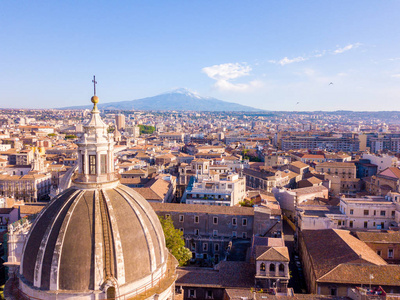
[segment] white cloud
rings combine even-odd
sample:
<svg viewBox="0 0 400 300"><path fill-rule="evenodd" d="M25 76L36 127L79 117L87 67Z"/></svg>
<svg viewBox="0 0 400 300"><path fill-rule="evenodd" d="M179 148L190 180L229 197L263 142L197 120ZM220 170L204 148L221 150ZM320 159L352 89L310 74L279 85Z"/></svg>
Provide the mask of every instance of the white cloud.
<svg viewBox="0 0 400 300"><path fill-rule="evenodd" d="M391 77L396 78L400 78L400 74L395 74L391 75Z"/></svg>
<svg viewBox="0 0 400 300"><path fill-rule="evenodd" d="M301 62L306 60L309 58L305 58L300 56L292 59L288 59L290 58L285 57L279 61L278 60L278 64L283 65L281 66L288 64L299 62Z"/></svg>
<svg viewBox="0 0 400 300"><path fill-rule="evenodd" d="M350 44L342 48L339 48L334 51L333 54L340 54L344 52L348 51L352 49L354 49L360 46L362 44L358 43L354 43L356 44Z"/></svg>
<svg viewBox="0 0 400 300"><path fill-rule="evenodd" d="M217 80L228 80L235 79L240 77L249 75L250 71L252 70L251 67L246 65L247 64L233 63L226 63L228 64L213 65L215 66L207 67L203 68L202 71L208 76L213 79Z"/></svg>
<svg viewBox="0 0 400 300"><path fill-rule="evenodd" d="M204 73L209 77L216 80L214 87L222 91L246 91L252 88L258 87L262 85L260 81L255 80L248 83L234 83L230 81L241 77L250 75L252 68L244 63L227 63L225 64L215 65L208 67L203 68L202 71Z"/></svg>
<svg viewBox="0 0 400 300"><path fill-rule="evenodd" d="M289 57L284 57L284 58L278 61L274 60L268 60L269 63L278 64L280 64L282 66L293 63L300 62L308 60L308 58L302 57L298 57L291 59L287 58Z"/></svg>
<svg viewBox="0 0 400 300"><path fill-rule="evenodd" d="M400 60L399 56L398 58L390 58L389 61L395 61Z"/></svg>

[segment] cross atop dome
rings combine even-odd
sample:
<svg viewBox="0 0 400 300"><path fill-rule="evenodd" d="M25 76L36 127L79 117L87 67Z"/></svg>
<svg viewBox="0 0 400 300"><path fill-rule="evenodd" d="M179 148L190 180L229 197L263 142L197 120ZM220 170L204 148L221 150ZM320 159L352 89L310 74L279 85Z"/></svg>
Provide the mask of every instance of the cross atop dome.
<svg viewBox="0 0 400 300"><path fill-rule="evenodd" d="M96 95L96 87L97 81L95 79L95 74L93 77L92 83L93 81L94 87L94 95L91 99L91 101L94 105L92 112L92 113L96 111L98 111L97 106L98 101L99 103L99 99Z"/></svg>

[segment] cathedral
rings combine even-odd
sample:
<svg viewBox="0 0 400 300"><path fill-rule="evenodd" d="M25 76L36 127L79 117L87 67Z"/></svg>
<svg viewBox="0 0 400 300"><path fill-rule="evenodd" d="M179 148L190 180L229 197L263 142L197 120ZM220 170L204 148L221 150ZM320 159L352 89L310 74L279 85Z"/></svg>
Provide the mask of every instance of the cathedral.
<svg viewBox="0 0 400 300"><path fill-rule="evenodd" d="M114 142L112 134L108 134L106 124L102 121L97 105L99 99L95 94L91 99L93 106L90 120L84 127L84 132L78 143L78 170L71 178L71 186L53 199L31 224L9 229L9 259L8 263L10 279L7 283L10 298L57 299L129 299L139 297L143 299L174 299L177 260L167 251L163 230L156 214L146 200L136 192L121 184L114 171Z"/></svg>

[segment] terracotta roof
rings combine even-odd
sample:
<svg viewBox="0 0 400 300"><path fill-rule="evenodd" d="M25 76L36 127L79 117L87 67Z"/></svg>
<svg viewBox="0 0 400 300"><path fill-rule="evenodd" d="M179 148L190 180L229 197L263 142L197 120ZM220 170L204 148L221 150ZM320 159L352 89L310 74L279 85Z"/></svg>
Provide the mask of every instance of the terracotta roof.
<svg viewBox="0 0 400 300"><path fill-rule="evenodd" d="M356 237L360 239L362 241L368 243L395 243L400 244L400 232L356 232Z"/></svg>
<svg viewBox="0 0 400 300"><path fill-rule="evenodd" d="M290 261L288 249L287 247L271 247L260 246L256 247L256 260L275 261L281 261L288 262Z"/></svg>
<svg viewBox="0 0 400 300"><path fill-rule="evenodd" d="M295 192L297 196L302 195L304 195L316 193L325 191L329 191L327 190L329 189L324 186L311 186L313 187L308 187L296 189L292 190L292 192Z"/></svg>
<svg viewBox="0 0 400 300"><path fill-rule="evenodd" d="M398 179L400 178L400 169L396 167L390 167L380 172L378 175L379 177L379 175L391 177Z"/></svg>
<svg viewBox="0 0 400 300"><path fill-rule="evenodd" d="M345 263L356 263L380 265L387 265L387 263L363 242L352 236L348 230L328 229L324 230L303 230L301 234L305 244L312 263L316 278L320 278L339 265Z"/></svg>
<svg viewBox="0 0 400 300"><path fill-rule="evenodd" d="M382 266L361 264L340 264L332 270L323 276L316 280L319 282L333 282L353 284L359 285L362 284L371 284L377 286L398 286L400 282L400 265L386 265Z"/></svg>
<svg viewBox="0 0 400 300"><path fill-rule="evenodd" d="M161 197L150 188L146 187L141 187L143 188L131 188L134 190L144 197L147 200L157 200L162 201L163 199L163 197Z"/></svg>
<svg viewBox="0 0 400 300"><path fill-rule="evenodd" d="M349 168L354 167L355 169L355 165L354 163L344 162L323 162L318 164L318 167L340 167L338 168L347 167Z"/></svg>
<svg viewBox="0 0 400 300"><path fill-rule="evenodd" d="M245 288L254 285L255 268L254 265L246 262L232 261L221 261L214 269L196 268L189 267L187 268L177 268L178 278L175 284L180 286L207 287L219 287L224 288L241 287Z"/></svg>
<svg viewBox="0 0 400 300"><path fill-rule="evenodd" d="M155 211L176 212L208 213L215 214L238 215L245 215L254 216L254 208L250 207L221 206L208 205L188 204L164 203L150 203L152 207Z"/></svg>
<svg viewBox="0 0 400 300"><path fill-rule="evenodd" d="M300 161L296 161L289 164L298 168L304 168L309 167L309 165L304 163Z"/></svg>
<svg viewBox="0 0 400 300"><path fill-rule="evenodd" d="M7 214L11 213L14 209L15 208L0 208L0 214Z"/></svg>
<svg viewBox="0 0 400 300"><path fill-rule="evenodd" d="M25 214L27 215L39 213L45 206L46 205L21 205L19 206L18 206L20 210L20 214Z"/></svg>

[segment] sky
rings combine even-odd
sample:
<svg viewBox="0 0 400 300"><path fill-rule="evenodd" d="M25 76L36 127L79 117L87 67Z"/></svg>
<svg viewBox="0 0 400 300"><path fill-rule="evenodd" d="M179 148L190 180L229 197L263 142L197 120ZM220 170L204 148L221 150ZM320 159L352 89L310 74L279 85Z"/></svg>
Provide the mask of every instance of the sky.
<svg viewBox="0 0 400 300"><path fill-rule="evenodd" d="M244 1L201 0L81 1L1 0L0 5L0 108L52 108L88 104L93 93L92 78L96 75L98 96L103 103L138 99L152 96L178 88L186 88L199 94L266 110L292 111L377 110L400 110L400 1L339 0L335 1L286 1L282 0Z"/></svg>

